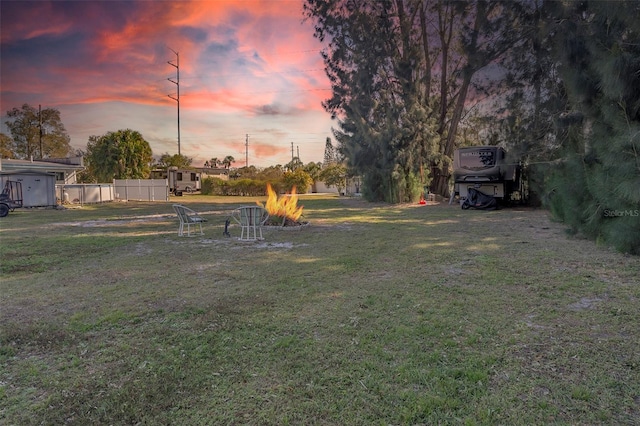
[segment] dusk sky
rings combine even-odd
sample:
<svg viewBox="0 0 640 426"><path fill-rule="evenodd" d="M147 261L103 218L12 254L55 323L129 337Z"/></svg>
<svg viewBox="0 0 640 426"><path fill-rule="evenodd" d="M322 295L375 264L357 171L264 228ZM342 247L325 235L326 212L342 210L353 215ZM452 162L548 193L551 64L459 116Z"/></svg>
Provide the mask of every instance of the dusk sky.
<svg viewBox="0 0 640 426"><path fill-rule="evenodd" d="M291 162L291 146L304 163L323 161L325 142L335 124L321 106L322 101L330 96L330 84L324 73L320 50L323 46L314 37L311 22L303 23L302 0L101 1L4 1L0 3L1 32L0 107L2 118L1 132L10 135L5 123L7 110L27 104L58 109L74 148L85 149L89 136L128 128L139 131L150 144L155 156L178 153L177 103L167 95L176 96L176 86L167 78L176 79L176 68L166 62L176 63L175 51L179 53L180 87L180 127L181 153L194 159L193 165L202 166L205 160L233 155L237 167L245 166L245 136L249 135L248 165L263 167Z"/></svg>

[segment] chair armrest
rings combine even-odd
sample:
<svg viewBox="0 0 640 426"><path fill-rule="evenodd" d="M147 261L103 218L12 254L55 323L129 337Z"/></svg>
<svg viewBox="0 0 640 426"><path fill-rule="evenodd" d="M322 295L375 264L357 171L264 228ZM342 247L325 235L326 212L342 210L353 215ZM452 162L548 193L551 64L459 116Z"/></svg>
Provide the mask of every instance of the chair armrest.
<svg viewBox="0 0 640 426"><path fill-rule="evenodd" d="M270 215L269 214L267 210L263 208L262 213L261 219L260 221L260 225L264 225L268 220Z"/></svg>

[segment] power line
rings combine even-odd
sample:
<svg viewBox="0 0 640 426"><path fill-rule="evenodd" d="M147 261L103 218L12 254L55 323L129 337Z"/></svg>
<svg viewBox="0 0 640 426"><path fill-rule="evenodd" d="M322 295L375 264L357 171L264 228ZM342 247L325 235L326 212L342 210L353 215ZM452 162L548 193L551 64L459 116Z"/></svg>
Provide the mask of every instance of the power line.
<svg viewBox="0 0 640 426"><path fill-rule="evenodd" d="M312 89L288 90L283 90L277 91L279 90L265 91L233 91L234 94L252 94L275 93L300 93L304 92L323 91L331 91L334 89L326 88L316 88ZM207 93L213 96L213 92L208 90ZM183 96L189 96L188 92L187 94Z"/></svg>
<svg viewBox="0 0 640 426"><path fill-rule="evenodd" d="M273 58L283 57L287 55L317 52L320 52L324 49L297 50L299 51L288 51L275 53L274 54L275 50L268 51L264 50L260 51L254 49L244 52L236 51L226 56L233 56L237 58L237 59L248 58L252 59L256 53L260 58L267 55ZM215 60L202 60L201 63L206 64L215 62ZM249 54L246 53L249 52Z"/></svg>
<svg viewBox="0 0 640 426"><path fill-rule="evenodd" d="M325 70L317 68L317 69L292 70L286 71L263 71L235 73L213 74L207 74L205 78L222 77L246 76L249 75L254 76L257 78L261 77L265 75L280 74L302 74L310 72L323 71ZM194 75L189 77L183 78L188 80L193 79L202 79L204 75Z"/></svg>
<svg viewBox="0 0 640 426"><path fill-rule="evenodd" d="M289 90L285 90L277 91L279 90L271 91L251 91L245 92L239 91L233 93L244 94L266 93L298 93L302 92L321 91L332 91L332 89L328 88L315 88L313 89L307 89L293 90L287 91Z"/></svg>
<svg viewBox="0 0 640 426"><path fill-rule="evenodd" d="M310 72L324 71L324 69L306 69L304 70L276 71L243 72L239 73L210 74L205 75L197 74L185 77L183 75L182 80L199 80L203 82L203 78L235 77L238 76L252 76L256 78L262 78L266 76L272 75L291 74L306 74ZM162 78L154 81L163 81L166 79Z"/></svg>

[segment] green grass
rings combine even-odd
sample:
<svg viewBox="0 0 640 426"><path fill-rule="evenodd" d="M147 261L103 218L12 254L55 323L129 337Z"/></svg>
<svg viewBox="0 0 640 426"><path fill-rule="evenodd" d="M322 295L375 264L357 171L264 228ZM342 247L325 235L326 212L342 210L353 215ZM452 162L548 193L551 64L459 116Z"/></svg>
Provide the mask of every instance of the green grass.
<svg viewBox="0 0 640 426"><path fill-rule="evenodd" d="M392 206L327 196L300 196L309 226L296 230L265 230L265 242L238 242L239 228L231 227L233 238L223 238L224 221L235 206L253 203L260 198L183 197L175 199L206 216L205 237L179 238L170 203L112 203L65 210L17 210L0 221L0 423L12 425L61 424L287 425L552 424L640 424L640 310L640 258L626 256L564 232L563 226L550 221L544 210L508 209L492 212L463 211L454 205Z"/></svg>

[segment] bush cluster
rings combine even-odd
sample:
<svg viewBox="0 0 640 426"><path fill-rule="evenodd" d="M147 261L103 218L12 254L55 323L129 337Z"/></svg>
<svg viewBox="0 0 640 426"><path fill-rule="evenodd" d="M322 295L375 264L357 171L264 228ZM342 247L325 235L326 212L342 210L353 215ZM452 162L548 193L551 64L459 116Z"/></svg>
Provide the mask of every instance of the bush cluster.
<svg viewBox="0 0 640 426"><path fill-rule="evenodd" d="M291 187L280 181L275 182L256 179L223 180L215 177L209 177L202 180L201 194L206 195L231 196L267 196L266 191L267 183L270 183L273 189L278 193L290 191ZM305 193L301 191L297 188L297 193Z"/></svg>
<svg viewBox="0 0 640 426"><path fill-rule="evenodd" d="M281 178L276 180L272 179L267 180L261 179L244 178L228 180L224 180L214 177L208 177L202 180L201 193L205 195L236 196L261 196L266 195L267 182L270 184L276 193L291 192L292 188L296 186L296 192L300 194L306 193L313 183L313 179L304 171L295 171L293 172L285 172Z"/></svg>

